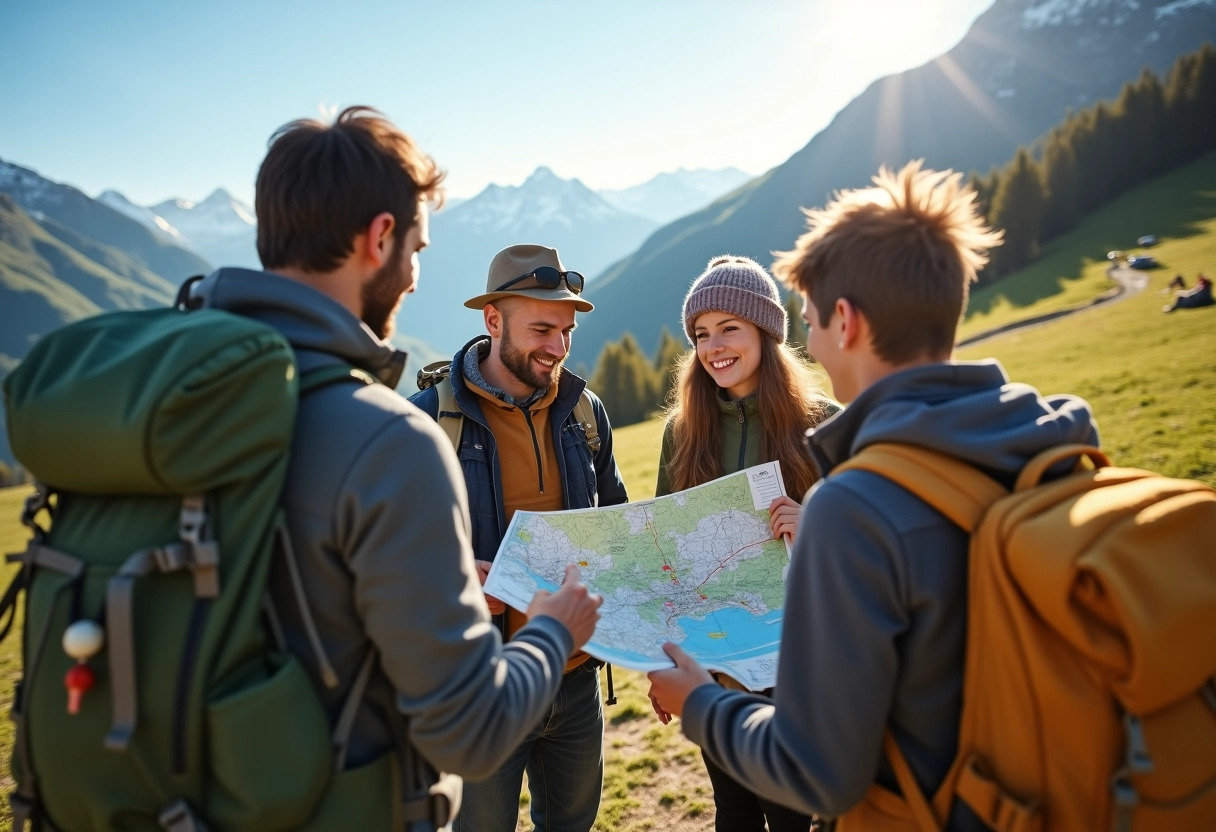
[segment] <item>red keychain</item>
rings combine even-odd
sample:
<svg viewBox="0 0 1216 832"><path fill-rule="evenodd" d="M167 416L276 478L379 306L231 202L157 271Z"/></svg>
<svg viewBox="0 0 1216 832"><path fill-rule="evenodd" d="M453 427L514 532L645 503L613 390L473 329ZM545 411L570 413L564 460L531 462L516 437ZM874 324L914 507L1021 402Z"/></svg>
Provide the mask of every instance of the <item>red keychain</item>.
<svg viewBox="0 0 1216 832"><path fill-rule="evenodd" d="M95 685L96 677L95 673L87 663L88 659L97 654L104 643L104 632L98 624L90 620L80 620L70 625L64 632L62 643L65 652L78 663L68 670L64 682L68 692L67 710L70 715L78 714L84 694Z"/></svg>

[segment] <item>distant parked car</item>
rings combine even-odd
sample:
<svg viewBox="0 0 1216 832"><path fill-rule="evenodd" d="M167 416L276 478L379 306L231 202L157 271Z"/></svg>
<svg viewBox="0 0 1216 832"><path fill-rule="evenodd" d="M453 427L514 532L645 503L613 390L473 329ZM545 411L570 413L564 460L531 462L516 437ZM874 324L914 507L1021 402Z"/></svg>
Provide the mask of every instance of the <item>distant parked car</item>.
<svg viewBox="0 0 1216 832"><path fill-rule="evenodd" d="M1112 250L1107 253L1107 259L1111 261L1121 261L1126 259L1126 255L1123 251Z"/></svg>
<svg viewBox="0 0 1216 832"><path fill-rule="evenodd" d="M1158 241L1156 235L1145 235L1137 239L1137 245L1143 247L1150 247L1156 245Z"/></svg>
<svg viewBox="0 0 1216 832"><path fill-rule="evenodd" d="M1131 268L1140 269L1150 269L1155 268L1159 265L1153 256L1144 255L1130 258L1128 264Z"/></svg>

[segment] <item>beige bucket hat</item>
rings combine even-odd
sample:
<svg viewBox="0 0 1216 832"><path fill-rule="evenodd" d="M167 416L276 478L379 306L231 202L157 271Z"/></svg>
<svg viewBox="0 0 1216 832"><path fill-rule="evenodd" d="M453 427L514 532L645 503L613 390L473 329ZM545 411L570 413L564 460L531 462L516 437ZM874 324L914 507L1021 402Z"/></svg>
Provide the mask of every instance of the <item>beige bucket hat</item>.
<svg viewBox="0 0 1216 832"><path fill-rule="evenodd" d="M504 297L516 296L531 297L545 300L573 302L579 312L591 312L595 306L580 296L584 283L583 275L565 270L556 249L534 244L521 244L502 249L491 261L488 272L486 292L466 301L463 306L473 309L482 309L489 303Z"/></svg>

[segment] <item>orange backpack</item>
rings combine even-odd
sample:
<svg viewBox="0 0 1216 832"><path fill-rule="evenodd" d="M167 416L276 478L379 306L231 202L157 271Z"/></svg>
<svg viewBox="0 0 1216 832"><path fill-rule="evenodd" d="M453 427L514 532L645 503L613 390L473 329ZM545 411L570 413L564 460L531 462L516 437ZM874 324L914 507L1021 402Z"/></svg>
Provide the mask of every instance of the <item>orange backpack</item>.
<svg viewBox="0 0 1216 832"><path fill-rule="evenodd" d="M1146 471L1113 467L1098 448L1075 445L1054 448L1035 457L1021 473L1012 493L974 468L954 458L910 445L873 444L836 469L871 470L900 485L971 533L965 671L958 754L932 801L923 795L889 731L883 741L904 798L875 785L860 805L841 818L837 830L940 830L955 799L962 800L993 829L1008 832L1051 830L1216 830L1216 490L1196 481L1166 478ZM1072 456L1079 471L1041 485L1045 471ZM1079 470L1085 457L1097 468Z"/></svg>

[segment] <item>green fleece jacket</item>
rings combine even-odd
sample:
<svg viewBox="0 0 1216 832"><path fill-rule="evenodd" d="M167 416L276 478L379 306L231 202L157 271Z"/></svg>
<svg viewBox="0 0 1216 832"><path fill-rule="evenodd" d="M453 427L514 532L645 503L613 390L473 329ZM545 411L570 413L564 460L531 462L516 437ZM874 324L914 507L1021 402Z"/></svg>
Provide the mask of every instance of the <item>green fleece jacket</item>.
<svg viewBox="0 0 1216 832"><path fill-rule="evenodd" d="M723 476L769 461L761 457L762 429L757 395L752 395L740 401L718 400L723 441L720 456ZM674 444L671 421L665 425L662 441L655 496L663 496L673 491L667 468L668 461L674 453ZM839 411L841 407L832 402L826 402L825 419ZM792 495L795 500L801 499L801 495Z"/></svg>

